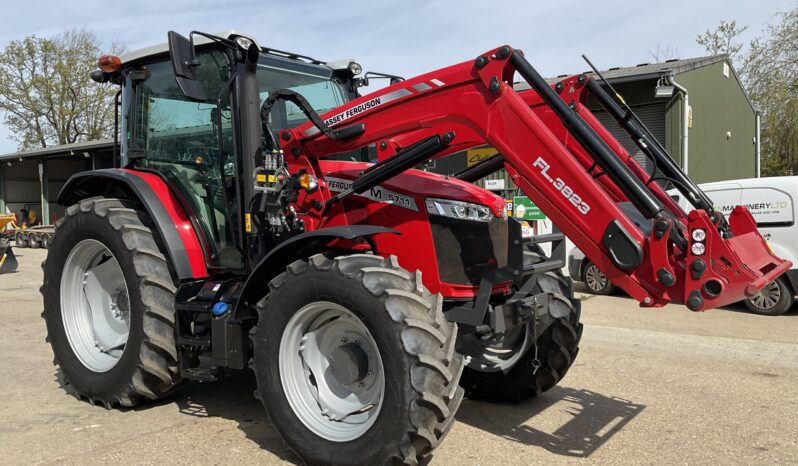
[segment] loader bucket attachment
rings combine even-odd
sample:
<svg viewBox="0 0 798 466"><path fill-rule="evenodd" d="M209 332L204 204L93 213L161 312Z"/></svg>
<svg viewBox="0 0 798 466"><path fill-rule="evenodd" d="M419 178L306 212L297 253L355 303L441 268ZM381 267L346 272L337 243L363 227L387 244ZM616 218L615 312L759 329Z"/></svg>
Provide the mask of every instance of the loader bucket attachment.
<svg viewBox="0 0 798 466"><path fill-rule="evenodd" d="M6 243L4 247L0 248L0 274L16 272L18 268L18 262L13 252L13 250L10 244Z"/></svg>
<svg viewBox="0 0 798 466"><path fill-rule="evenodd" d="M727 219L713 208L711 200L675 163L673 159L629 108L623 108L596 81L583 75L567 80L557 88L582 89L580 104L574 102L569 106L520 54L513 54L511 60L520 74L559 117L568 131L578 142L591 164L588 173L598 166L607 177L595 186L609 188L630 207L621 211L631 225L643 235L643 242L632 239L635 233L621 227L607 228L602 239L602 246L615 268L628 274L651 295L639 299L644 306L659 306L668 302L683 303L691 310L698 311L724 306L749 298L791 267L791 263L775 256L756 228L756 222L745 206L737 206ZM696 209L688 214L676 205L655 181L655 175L646 172L583 105L586 94L592 95L628 134L654 163L663 179L671 180ZM622 279L620 285L628 291ZM610 84L604 83L614 92Z"/></svg>

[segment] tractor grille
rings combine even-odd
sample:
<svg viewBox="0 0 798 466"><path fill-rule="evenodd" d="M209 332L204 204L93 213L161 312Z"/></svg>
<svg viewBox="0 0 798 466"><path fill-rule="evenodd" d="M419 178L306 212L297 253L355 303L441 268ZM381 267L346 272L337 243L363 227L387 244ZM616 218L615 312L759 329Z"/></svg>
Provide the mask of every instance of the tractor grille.
<svg viewBox="0 0 798 466"><path fill-rule="evenodd" d="M478 285L483 274L488 270L505 266L507 262L508 236L508 220L503 218L494 218L489 222L464 221L446 217L430 215L429 218L431 226L439 271L441 281L445 283L468 285Z"/></svg>

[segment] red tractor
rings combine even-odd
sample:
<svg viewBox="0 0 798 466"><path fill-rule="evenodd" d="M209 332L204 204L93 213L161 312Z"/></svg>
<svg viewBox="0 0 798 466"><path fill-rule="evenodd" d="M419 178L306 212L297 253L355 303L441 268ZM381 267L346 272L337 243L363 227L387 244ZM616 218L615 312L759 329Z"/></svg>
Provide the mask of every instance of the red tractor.
<svg viewBox="0 0 798 466"><path fill-rule="evenodd" d="M103 57L93 79L120 85L119 168L76 174L57 198L66 208L44 266L44 313L50 342L67 387L77 396L102 405L130 407L165 396L186 380L214 381L226 371L251 367L257 379L257 394L286 443L310 464L414 464L424 459L449 431L462 397L519 401L551 388L565 375L577 354L582 328L570 281L560 273L564 260L561 232L522 241L519 223L507 217L503 200L471 182L504 167L516 183L611 280L648 308L678 302L699 311L749 297L791 265L771 254L744 206L724 219L649 134L592 79L582 74L549 86L517 50L503 46L468 61L394 84L366 96L357 96L359 65L332 66L300 55L263 48L246 36L192 33L189 39L170 31L168 44L121 58ZM671 180L697 207L687 216L582 105L589 94L596 97L657 163L659 177ZM502 154L452 177L414 169L426 161L487 143ZM519 96L511 85L516 71L533 89ZM551 258L539 247L545 241L554 244Z"/></svg>

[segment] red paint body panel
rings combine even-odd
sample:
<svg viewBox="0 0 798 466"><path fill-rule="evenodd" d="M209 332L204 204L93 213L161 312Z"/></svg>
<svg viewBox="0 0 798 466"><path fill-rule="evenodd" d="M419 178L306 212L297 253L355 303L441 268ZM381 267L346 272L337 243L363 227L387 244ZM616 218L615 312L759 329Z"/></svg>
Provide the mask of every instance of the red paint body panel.
<svg viewBox="0 0 798 466"><path fill-rule="evenodd" d="M374 239L380 254L397 256L401 266L408 270L421 270L424 284L433 293L439 292L449 298L472 298L476 293L478 287L440 282L433 238L424 201L429 197L453 199L489 206L497 217L504 216L504 199L475 185L442 175L416 170L409 170L381 184L381 188L396 192L414 199L416 210L373 200L355 195L345 200L327 216L326 226L349 224L366 224L386 226L400 231L401 235L377 235ZM320 165L324 177L328 180L337 178L353 180L371 164L364 163L328 160L321 160ZM509 286L501 285L494 291L501 292L509 290Z"/></svg>
<svg viewBox="0 0 798 466"><path fill-rule="evenodd" d="M141 171L126 169L120 169L145 181L158 197L172 220L185 248L194 278L203 278L209 276L206 266L202 247L190 219L174 194L164 180L156 174Z"/></svg>

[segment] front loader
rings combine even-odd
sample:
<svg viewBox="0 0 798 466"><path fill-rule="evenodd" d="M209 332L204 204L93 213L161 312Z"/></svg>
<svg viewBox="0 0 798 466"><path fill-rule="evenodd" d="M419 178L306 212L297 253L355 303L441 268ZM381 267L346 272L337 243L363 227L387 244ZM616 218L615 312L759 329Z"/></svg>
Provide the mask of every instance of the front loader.
<svg viewBox="0 0 798 466"><path fill-rule="evenodd" d="M674 166L645 130L621 119L697 207L688 215L678 208L582 105L589 92L611 108L615 101L583 74L549 87L519 51L503 46L469 61L397 83L362 97L357 95L359 65L335 66L304 56L260 47L251 38L233 33L217 36L193 31L188 39L170 31L168 44L124 57L101 57L94 80L119 85L119 168L79 173L68 181L57 200L67 207L44 266L43 294L48 337L68 389L77 396L102 405L130 407L165 396L187 380L214 381L229 371L250 367L256 375L258 397L287 444L309 464L414 464L425 460L450 429L464 393L471 398L519 401L551 388L565 375L577 354L581 331L579 304L560 270L564 265L563 234L541 235L524 244L519 223L507 216L502 199L470 182L505 167L516 184L616 283L647 308L682 302L695 311L720 306L753 294L791 265L770 253L746 208L738 207L727 220L706 202L706 196ZM485 143L502 154L452 178L414 169L424 162ZM511 86L516 71L534 89L521 97ZM551 241L555 253L546 258L539 245Z"/></svg>
<svg viewBox="0 0 798 466"><path fill-rule="evenodd" d="M3 231L9 223L13 225L16 218L13 214L8 214L6 215L0 214L0 274L16 272L18 268L18 262L9 241L8 236L5 235Z"/></svg>

